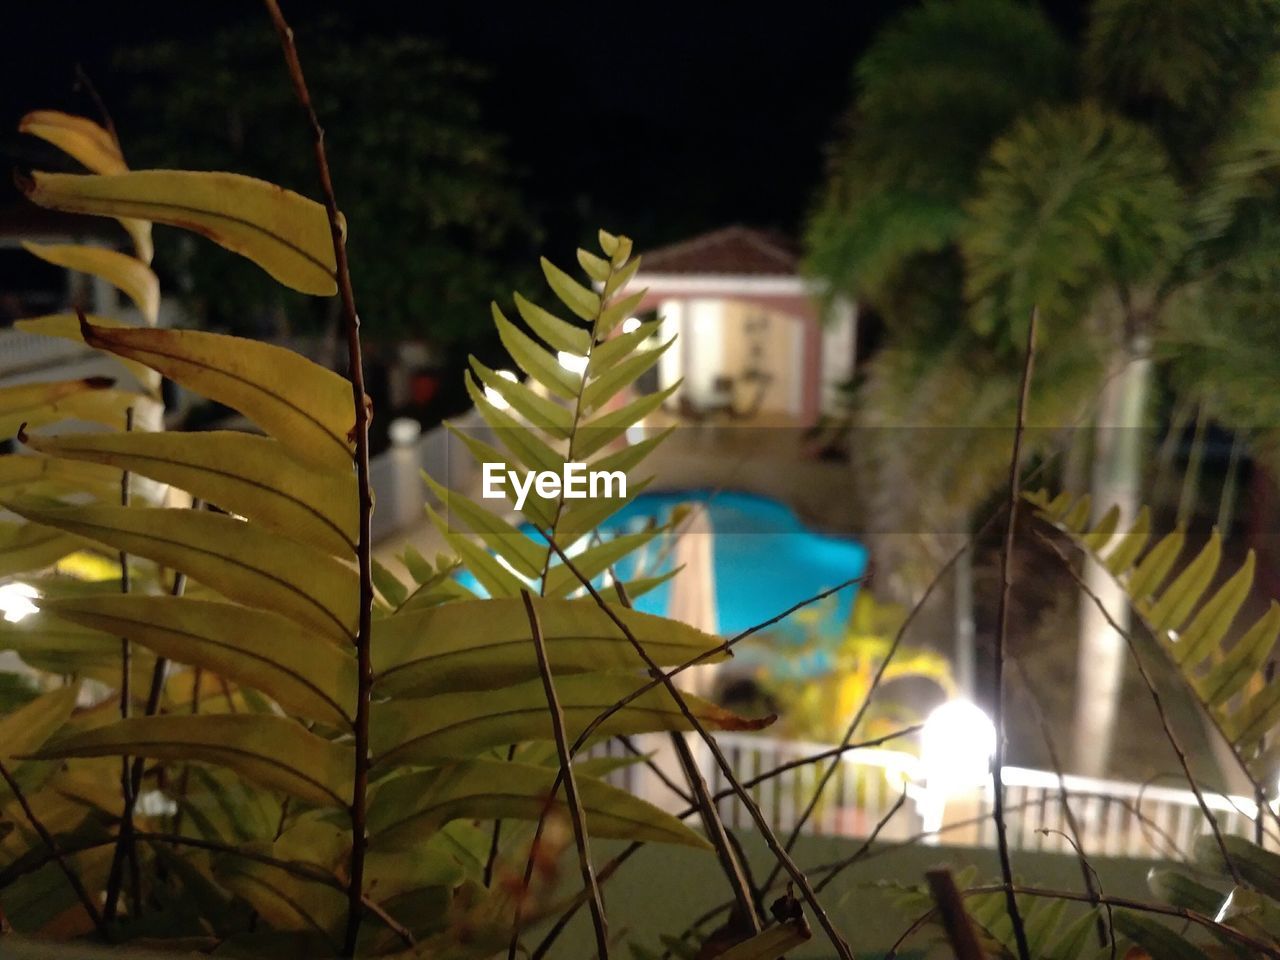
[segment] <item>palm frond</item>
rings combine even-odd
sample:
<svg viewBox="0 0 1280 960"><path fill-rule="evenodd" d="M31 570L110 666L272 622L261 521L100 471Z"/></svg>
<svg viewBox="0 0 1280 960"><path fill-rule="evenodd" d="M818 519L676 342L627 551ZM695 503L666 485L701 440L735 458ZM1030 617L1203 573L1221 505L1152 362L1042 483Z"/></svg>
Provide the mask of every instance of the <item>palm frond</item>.
<svg viewBox="0 0 1280 960"><path fill-rule="evenodd" d="M1010 331L1011 342L1021 345L1032 309L1039 308L1049 334L1075 328L1103 288L1127 288L1156 282L1187 242L1180 216L1182 193L1170 172L1161 144L1145 129L1088 103L1079 106L1036 110L993 146L970 211L973 223L962 244L968 269L966 288L972 303L972 321L981 332Z"/></svg>

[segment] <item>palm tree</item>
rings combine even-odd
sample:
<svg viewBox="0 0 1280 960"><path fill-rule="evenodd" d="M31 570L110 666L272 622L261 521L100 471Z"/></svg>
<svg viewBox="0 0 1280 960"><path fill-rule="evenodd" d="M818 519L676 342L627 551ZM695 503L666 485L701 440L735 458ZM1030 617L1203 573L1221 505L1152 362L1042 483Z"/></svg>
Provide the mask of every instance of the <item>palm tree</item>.
<svg viewBox="0 0 1280 960"><path fill-rule="evenodd" d="M1253 392L1280 367L1255 330L1260 317L1275 328L1280 294L1280 4L1273 0L1094 0L1083 39L1073 47L1034 6L1009 0L931 0L887 26L858 65L856 103L831 160L830 180L809 227L809 267L837 292L870 305L885 319L888 340L857 396L860 423L883 428L862 435L878 514L931 533L926 545L965 530L973 509L997 487L1006 462L1021 356L1031 311L1038 308L1042 322L1028 438L1042 449L1067 442L1062 432L1087 410L1095 506L1118 505L1122 522L1135 514L1157 362L1169 370L1169 380L1227 422L1258 401L1239 381L1242 360L1254 375ZM1121 640L1088 600L1082 606L1075 740L1076 768L1098 775L1106 768L1123 664ZM1122 625L1127 609L1104 570L1089 569L1087 579ZM919 477L930 477L929 497L903 497ZM1247 435L1260 450L1261 431Z"/></svg>

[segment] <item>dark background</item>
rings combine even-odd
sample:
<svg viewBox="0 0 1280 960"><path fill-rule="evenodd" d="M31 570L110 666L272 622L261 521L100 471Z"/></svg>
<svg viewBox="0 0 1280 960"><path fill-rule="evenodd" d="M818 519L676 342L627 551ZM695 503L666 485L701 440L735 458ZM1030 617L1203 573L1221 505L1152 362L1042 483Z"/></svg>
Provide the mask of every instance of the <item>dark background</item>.
<svg viewBox="0 0 1280 960"><path fill-rule="evenodd" d="M797 234L821 181L824 151L851 97L853 64L878 27L908 3L892 0L750 4L718 2L619 4L606 0L539 3L285 0L282 8L295 25L335 12L359 34L426 34L490 72L482 89L486 126L506 137L522 190L542 229L544 248L555 251L585 240L598 224L634 235L642 249L731 223L745 223ZM271 29L257 0L123 0L104 4L49 0L8 4L0 93L0 128L10 161L18 154L14 124L29 109L55 107L94 114L89 100L75 92L75 65L82 64L110 106L126 99L110 66L115 49L151 40L195 38L220 25L257 20ZM1068 32L1080 29L1079 3L1058 0L1049 10ZM127 150L132 126L145 118L116 116ZM330 129L330 150L343 150L342 129ZM17 202L9 186L3 201Z"/></svg>

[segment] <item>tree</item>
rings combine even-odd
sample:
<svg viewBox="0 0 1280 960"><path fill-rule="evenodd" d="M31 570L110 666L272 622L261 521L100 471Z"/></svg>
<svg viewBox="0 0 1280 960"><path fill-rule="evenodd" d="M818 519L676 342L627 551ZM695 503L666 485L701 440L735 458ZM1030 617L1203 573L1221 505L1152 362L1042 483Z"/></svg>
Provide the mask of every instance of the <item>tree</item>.
<svg viewBox="0 0 1280 960"><path fill-rule="evenodd" d="M497 280L517 262L528 262L535 230L518 190L503 139L484 129L475 90L483 75L475 66L445 55L435 43L419 37L350 36L337 18L299 27L300 38L313 50L312 90L317 109L343 141L334 158L334 177L343 183L353 273L361 277L364 318L371 338L416 337L442 344L473 342L492 333L473 318L483 315ZM121 53L118 65L132 94L125 105L132 165L241 170L304 192L314 180L310 154L295 147L309 135L288 87L278 82L278 51L269 35L247 27L218 31L201 44L163 42ZM332 327L331 311L283 290L230 254L209 252L185 239L183 243L158 244L161 265L185 283L184 293L206 323L245 331L274 325L281 314L295 327Z"/></svg>
<svg viewBox="0 0 1280 960"><path fill-rule="evenodd" d="M1014 414L1019 361L1031 311L1040 310L1043 334L1028 423L1041 451L1063 442L1062 430L1091 410L1094 509L1118 505L1122 523L1135 514L1155 361L1166 361L1171 381L1224 417L1240 412L1239 353L1264 376L1254 321L1279 293L1275 129L1280 108L1280 6L1270 0L1095 0L1083 40L1074 50L1037 8L1006 0L929 2L888 26L857 67L858 93L847 132L833 152L830 182L809 227L810 266L839 292L875 306L888 326L888 347L872 364L860 395L862 423L884 427L885 442L868 442L871 475L906 529L958 534L998 480ZM1097 774L1105 770L1122 666L1120 639L1087 600L1082 614L1075 756L1077 767ZM911 477L947 475L947 496L904 518L901 492ZM1092 563L1085 579L1123 624L1124 599Z"/></svg>

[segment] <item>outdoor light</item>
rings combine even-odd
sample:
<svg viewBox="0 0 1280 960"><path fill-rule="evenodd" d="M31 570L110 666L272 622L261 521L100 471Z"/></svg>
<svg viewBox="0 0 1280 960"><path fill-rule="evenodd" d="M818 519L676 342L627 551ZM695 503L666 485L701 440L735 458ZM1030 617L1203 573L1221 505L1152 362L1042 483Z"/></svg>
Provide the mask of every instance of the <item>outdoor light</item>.
<svg viewBox="0 0 1280 960"><path fill-rule="evenodd" d="M637 317L632 316L625 320L621 328L623 334L629 334L640 328L642 321Z"/></svg>
<svg viewBox="0 0 1280 960"><path fill-rule="evenodd" d="M490 386L485 386L484 393L487 400L500 410L504 410L509 409L510 405L498 390ZM496 375L501 378L513 382L519 382L515 373L509 370L497 370Z"/></svg>
<svg viewBox="0 0 1280 960"><path fill-rule="evenodd" d="M421 423L415 419L408 417L399 417L391 421L388 425L388 434L393 445L399 447L409 446L417 442L421 434Z"/></svg>
<svg viewBox="0 0 1280 960"><path fill-rule="evenodd" d="M938 707L928 716L921 733L921 759L930 790L938 789L949 792L982 786L989 775L991 759L996 749L996 730L990 718L977 706L966 700L952 700Z"/></svg>
<svg viewBox="0 0 1280 960"><path fill-rule="evenodd" d="M557 357L559 364L565 369L569 371L580 375L584 373L587 367L588 361L587 357L574 354L564 351L559 351Z"/></svg>
<svg viewBox="0 0 1280 960"><path fill-rule="evenodd" d="M39 597L38 591L33 587L27 584L18 582L0 585L0 613L5 621L16 624L31 614L38 612L38 608L31 601Z"/></svg>

